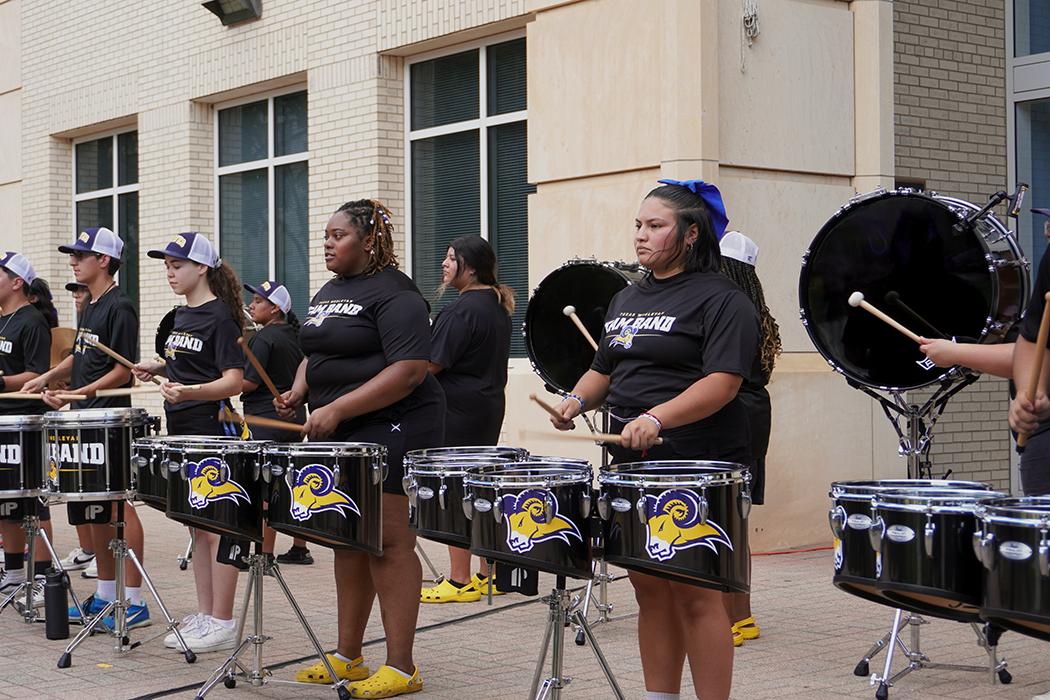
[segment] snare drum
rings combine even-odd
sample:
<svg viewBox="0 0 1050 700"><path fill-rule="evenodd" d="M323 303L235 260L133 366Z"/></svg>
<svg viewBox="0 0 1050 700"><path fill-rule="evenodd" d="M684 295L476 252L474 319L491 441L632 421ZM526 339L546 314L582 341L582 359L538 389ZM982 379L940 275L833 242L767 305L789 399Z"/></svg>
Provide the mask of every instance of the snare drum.
<svg viewBox="0 0 1050 700"><path fill-rule="evenodd" d="M883 604L887 602L876 590L877 569L876 564L877 557L869 532L873 519L873 497L882 492L905 488L942 488L986 491L992 489L989 485L977 482L941 480L904 480L849 481L832 483L830 496L834 501L828 517L834 537L834 566L833 585L850 594Z"/></svg>
<svg viewBox="0 0 1050 700"><path fill-rule="evenodd" d="M130 471L134 440L145 436L156 423L143 408L108 408L74 411L58 411L45 414L45 433L48 452L46 486L48 492L56 502L79 501L121 500L130 497Z"/></svg>
<svg viewBox="0 0 1050 700"><path fill-rule="evenodd" d="M43 415L13 415L0 417L0 500L19 498L35 498L43 494L43 469L46 444L44 434L45 419Z"/></svg>
<svg viewBox="0 0 1050 700"><path fill-rule="evenodd" d="M881 492L874 496L873 521L869 531L872 543L877 552L877 593L888 600L888 604L923 614L965 622L980 622L979 609L982 597L982 567L975 554L972 541L976 526L975 511L981 499L1002 498L1005 494L989 490L978 490L920 487Z"/></svg>
<svg viewBox="0 0 1050 700"><path fill-rule="evenodd" d="M169 473L166 516L177 522L221 535L261 542L264 494L261 473L262 451L265 441L244 441L236 438L187 436L181 440L168 443L165 450Z"/></svg>
<svg viewBox="0 0 1050 700"><path fill-rule="evenodd" d="M984 594L980 609L980 618L1004 628L1050 642L1050 497L999 498L983 502L977 506L978 529L974 534L974 549L984 566Z"/></svg>
<svg viewBox="0 0 1050 700"><path fill-rule="evenodd" d="M750 477L746 467L735 463L711 461L655 461L607 465L599 471L598 513L602 519L606 561L641 573L685 583L737 593L750 593L750 582L747 520L751 505L748 489Z"/></svg>
<svg viewBox="0 0 1050 700"><path fill-rule="evenodd" d="M382 486L386 464L387 447L371 443L288 443L268 445L264 450L263 478L270 483L268 523L276 531L333 549L357 550L382 554Z"/></svg>
<svg viewBox="0 0 1050 700"><path fill-rule="evenodd" d="M133 446L134 455L131 462L131 472L133 497L162 512L167 510L168 488L169 473L177 472L183 460L177 446L187 443L197 443L210 440L224 440L229 438L205 436L147 436L134 441Z"/></svg>
<svg viewBox="0 0 1050 700"><path fill-rule="evenodd" d="M409 525L419 536L452 546L469 548L471 541L471 522L467 518L462 505L465 494L463 479L468 467L489 466L521 461L528 457L528 451L521 448L493 446L489 447L456 447L423 449L409 452L404 459L406 475L403 479L404 490L409 499Z"/></svg>
<svg viewBox="0 0 1050 700"><path fill-rule="evenodd" d="M589 465L561 465L535 461L468 468L463 481L468 494L462 506L472 524L470 552L478 556L559 575L585 579L592 578L588 522L591 506L591 469Z"/></svg>

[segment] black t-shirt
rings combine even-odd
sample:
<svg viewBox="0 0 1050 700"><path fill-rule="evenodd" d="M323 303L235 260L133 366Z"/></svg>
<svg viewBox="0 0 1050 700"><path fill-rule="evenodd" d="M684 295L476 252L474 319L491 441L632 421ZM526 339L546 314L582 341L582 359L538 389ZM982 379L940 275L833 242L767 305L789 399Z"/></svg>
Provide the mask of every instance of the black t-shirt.
<svg viewBox="0 0 1050 700"><path fill-rule="evenodd" d="M210 382L220 378L224 370L243 367L244 355L236 340L241 336L241 329L224 302L218 298L195 307L183 306L176 312L174 325L165 344L164 358L167 366L167 374L170 381L190 385ZM186 410L214 402L188 400L175 404L165 402L164 406L167 413Z"/></svg>
<svg viewBox="0 0 1050 700"><path fill-rule="evenodd" d="M0 316L0 371L5 376L11 376L27 372L42 374L48 371L50 364L51 334L48 323L44 316L32 305L26 304L10 314ZM0 404L0 415L11 415L41 414L52 409L41 400L24 400L20 401L2 400Z"/></svg>
<svg viewBox="0 0 1050 700"><path fill-rule="evenodd" d="M297 369L303 357L299 344L297 331L286 323L271 323L258 331L248 342L248 346L280 393L284 393L292 387ZM244 366L244 379L259 384L255 390L241 394L241 401L246 413L254 415L263 415L276 412L273 406L273 396L253 364L245 357Z"/></svg>
<svg viewBox="0 0 1050 700"><path fill-rule="evenodd" d="M72 371L70 388L74 391L99 379L111 371L116 361L84 339L84 336L92 337L131 362L137 362L139 357L139 323L135 307L125 292L120 287L113 287L96 299L85 305L79 319L79 332L74 346ZM131 396L112 396L108 397L96 397L72 403L74 409L131 407ZM134 377L130 377L123 387L131 387Z"/></svg>
<svg viewBox="0 0 1050 700"><path fill-rule="evenodd" d="M432 331L432 361L444 368L436 376L446 396L445 443L449 446L496 444L505 413L505 390L511 338L511 321L493 288L465 291L446 306L435 320Z"/></svg>

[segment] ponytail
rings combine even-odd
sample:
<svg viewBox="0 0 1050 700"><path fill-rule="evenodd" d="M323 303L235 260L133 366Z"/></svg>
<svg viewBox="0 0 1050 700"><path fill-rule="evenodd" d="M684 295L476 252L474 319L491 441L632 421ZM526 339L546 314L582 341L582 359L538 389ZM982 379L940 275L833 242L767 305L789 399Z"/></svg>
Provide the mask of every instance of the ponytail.
<svg viewBox="0 0 1050 700"><path fill-rule="evenodd" d="M245 315L243 302L241 298L241 283L236 274L227 263L223 262L216 268L209 268L206 277L210 289L213 294L224 302L230 311L239 328L243 329L245 325Z"/></svg>
<svg viewBox="0 0 1050 700"><path fill-rule="evenodd" d="M499 303L504 309L508 316L512 316L515 308L515 293L513 289L503 284L497 284L494 288L498 295Z"/></svg>
<svg viewBox="0 0 1050 700"><path fill-rule="evenodd" d="M295 333L296 337L298 337L299 330L301 326L301 324L294 311L289 310L285 316L286 322L292 329Z"/></svg>

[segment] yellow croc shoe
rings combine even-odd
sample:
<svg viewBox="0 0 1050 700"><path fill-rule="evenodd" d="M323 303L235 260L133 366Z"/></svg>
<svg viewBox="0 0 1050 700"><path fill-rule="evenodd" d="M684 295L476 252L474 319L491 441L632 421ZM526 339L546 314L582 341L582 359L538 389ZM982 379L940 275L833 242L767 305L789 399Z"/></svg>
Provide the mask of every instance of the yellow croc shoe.
<svg viewBox="0 0 1050 700"><path fill-rule="evenodd" d="M735 633L740 633L742 640L751 640L760 637L760 629L756 622L755 618L752 616L735 623L732 628Z"/></svg>
<svg viewBox="0 0 1050 700"><path fill-rule="evenodd" d="M369 678L369 668L361 665L363 661L363 656L358 657L349 663L341 660L333 654L326 654L327 659L339 680L360 681ZM295 678L296 682L306 683L329 684L334 682L324 664L320 662L315 665L297 672Z"/></svg>
<svg viewBox="0 0 1050 700"><path fill-rule="evenodd" d="M488 587L489 577L482 578L479 574L474 574L472 578L472 583L482 596L488 596ZM493 588L492 593L494 596L499 595L504 595L506 592L497 589L493 579Z"/></svg>
<svg viewBox="0 0 1050 700"><path fill-rule="evenodd" d="M443 580L436 586L421 590L420 603L427 603L474 602L481 600L481 593L472 581L459 589L447 580Z"/></svg>
<svg viewBox="0 0 1050 700"><path fill-rule="evenodd" d="M346 686L353 698L385 698L420 691L423 686L417 666L413 666L413 673L411 678L406 678L393 668L383 665L377 672L367 679L353 683Z"/></svg>

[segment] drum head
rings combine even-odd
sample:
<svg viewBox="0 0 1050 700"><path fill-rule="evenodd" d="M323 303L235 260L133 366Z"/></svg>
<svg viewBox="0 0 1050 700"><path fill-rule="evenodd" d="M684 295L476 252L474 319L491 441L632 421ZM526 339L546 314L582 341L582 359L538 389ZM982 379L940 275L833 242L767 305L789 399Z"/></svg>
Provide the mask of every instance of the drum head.
<svg viewBox="0 0 1050 700"><path fill-rule="evenodd" d="M954 226L972 212L973 204L911 192L886 192L852 202L825 224L806 253L800 280L800 304L807 330L817 349L835 368L857 382L880 389L906 390L925 386L939 380L947 371L928 362L916 343L864 309L849 305L850 295L861 291L866 301L918 334L931 337L934 332L886 298L894 292L903 303L945 336L983 339L988 319L998 318L999 283L988 258L985 234L994 239L999 233L989 230L989 215L978 222L975 230L956 231Z"/></svg>
<svg viewBox="0 0 1050 700"><path fill-rule="evenodd" d="M592 363L595 352L569 317L563 313L566 306L574 306L577 315L596 342L602 336L606 310L614 295L642 277L639 267L612 263L578 260L566 264L549 274L536 288L529 302L524 321L525 346L534 369L549 386L564 392L570 392Z"/></svg>

